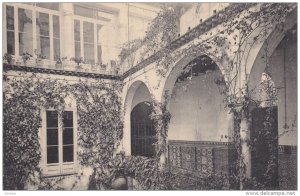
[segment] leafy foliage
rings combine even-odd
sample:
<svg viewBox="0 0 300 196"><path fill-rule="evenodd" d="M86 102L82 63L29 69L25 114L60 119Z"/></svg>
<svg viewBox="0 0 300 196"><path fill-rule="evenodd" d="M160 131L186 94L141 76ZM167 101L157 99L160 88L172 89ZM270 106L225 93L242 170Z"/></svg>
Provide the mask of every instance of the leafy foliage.
<svg viewBox="0 0 300 196"><path fill-rule="evenodd" d="M31 77L20 79L11 79L7 78L3 112L4 120L3 124L4 158L4 189L8 190L23 189L29 180L33 180L33 184L45 185L45 187L52 183L47 183L41 176L41 169L39 166L41 155L39 139L39 129L41 126L41 109L46 108L52 108L61 113L66 105L65 100L67 96L74 96L77 102L79 121L79 146L83 149L79 154L83 165L95 166L94 164L101 163L112 154L114 147L122 135L122 121L120 118L120 99L117 94L119 87L117 84L108 85L100 81L89 86L83 81L73 84L68 83L67 81L61 82L57 80L41 79L33 75ZM93 161L93 158L101 162ZM39 178L33 178L36 174ZM94 148L89 148L91 144ZM100 150L95 151L96 147Z"/></svg>
<svg viewBox="0 0 300 196"><path fill-rule="evenodd" d="M172 24L167 24L169 19L179 17L178 12L171 8L163 9L153 21L150 25L143 46L145 51L157 52L158 58L156 65L158 75L165 77L168 72L172 69L177 61L186 56L195 55L200 53L205 54L213 59L215 63L220 64L220 68L224 77L225 84L222 92L225 96L225 103L228 110L233 113L235 117L235 121L233 141L238 157L234 164L236 171L231 177L235 189L254 189L270 188L268 179L264 184L258 183L256 179L250 179L245 175L246 169L242 152L242 144L240 132L240 123L242 119L249 119L251 117L250 112L250 107L259 107L261 101L257 100L253 100L251 95L252 91L248 89L247 81L248 77L246 70L241 71L248 60L251 48L257 43L265 41L268 37L272 30L276 29L282 32L286 17L291 11L295 9L295 5L291 4L263 3L260 4L252 4L251 8L245 10L241 10L238 14L231 18L229 18L223 14L216 14L218 21L222 21L222 25L216 27L214 31L210 31L211 27L207 22L205 28L209 30L197 38L198 39L174 51L165 48L172 40L177 27L172 20ZM276 91L266 80L264 85L269 90L268 94L271 104L275 103L277 99ZM272 155L268 164L268 168L265 175L267 179L274 174L274 162L276 158ZM161 136L166 134L163 127L162 118L158 118L156 125L160 131ZM273 123L274 119L270 118L266 118L264 130L267 135L270 131L269 125ZM255 145L252 141L242 141L247 143L249 149L253 149ZM237 82L240 77L246 82L241 87ZM274 148L273 141L269 141L270 152L275 152L270 148ZM266 51L266 65L268 68L268 59L270 54ZM163 28L170 30L170 34L164 31ZM161 149L165 149L161 145ZM153 116L155 119L155 112Z"/></svg>
<svg viewBox="0 0 300 196"><path fill-rule="evenodd" d="M151 104L152 108L152 113L151 111L150 117L153 121L156 134L157 141L155 145L156 147L156 158L158 159L160 158L162 154L166 154L167 150L168 126L170 122L171 116L170 112L167 110L168 92L165 92L164 96L164 100L162 103L155 100L152 100Z"/></svg>

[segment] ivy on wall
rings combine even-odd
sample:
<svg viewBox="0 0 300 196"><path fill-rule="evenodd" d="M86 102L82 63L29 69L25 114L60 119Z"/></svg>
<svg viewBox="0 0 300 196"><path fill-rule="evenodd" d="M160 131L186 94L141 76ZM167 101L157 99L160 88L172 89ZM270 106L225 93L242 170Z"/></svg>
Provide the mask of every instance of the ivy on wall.
<svg viewBox="0 0 300 196"><path fill-rule="evenodd" d="M59 112L63 111L66 104L65 100L67 96L72 96L76 99L78 111L79 138L78 143L80 151L78 155L82 165L97 167L95 164L100 164L112 156L113 151L118 144L118 140L122 137L122 129L123 123L120 116L121 102L118 93L120 86L117 84L108 85L101 81L87 85L86 81L80 81L72 84L65 80L61 82L57 80L42 79L37 77L33 73L32 77L19 79L5 77L5 85L3 114L4 118L3 126L4 156L3 178L5 190L23 190L28 182L38 186L42 189L41 185L49 186L50 182L42 178L42 171L39 165L41 157L40 143L38 133L41 126L41 109L46 108L53 108Z"/></svg>
<svg viewBox="0 0 300 196"><path fill-rule="evenodd" d="M153 52L158 51L159 58L156 62L156 71L161 78L165 77L174 66L176 62L186 56L202 53L212 58L217 64L220 63L220 68L224 77L222 80L225 84L222 92L225 96L224 101L228 110L234 114L235 122L233 140L237 154L237 159L233 164L237 171L229 178L235 189L257 189L270 188L270 183L268 180L262 184L258 183L255 179L248 179L245 174L246 168L242 151L240 129L240 123L243 118L251 119L250 107L259 107L260 101L250 99L253 92L248 89L248 85L238 86L238 78L241 77L247 82L248 76L246 70L241 71L242 67L248 60L250 50L256 43L263 42L268 38L270 31L275 28L280 31L283 31L284 23L287 16L295 9L295 5L287 4L261 3L263 4L253 4L254 9L243 10L232 18L228 18L224 13L216 14L216 21L222 20L221 28L216 27L214 31L209 31L201 35L198 40L186 44L186 46L173 51L167 49L164 41L174 39L173 34L168 34L167 31L176 32L177 25L172 26L166 24L170 18L178 18L178 13L173 8L163 9L156 19L153 20L149 27L151 31L146 33L146 39L151 41L147 43L139 43L144 50ZM266 179L270 178L274 173L274 154L269 159L266 175ZM270 124L274 123L272 118L267 118L262 129L269 135L271 130L267 128ZM255 145L254 141L244 141L252 151ZM270 55L267 50L264 58L267 68ZM278 96L274 92L269 94L271 100L276 101ZM269 141L270 152L274 152L274 141ZM155 121L156 127L162 127L161 123L162 119ZM167 133L162 128L157 138ZM211 23L206 23L205 28L211 29ZM131 55L138 50L135 48ZM164 144L160 143L162 150ZM161 37L162 34L167 35ZM155 120L155 112L153 116ZM279 138L274 138L275 141Z"/></svg>

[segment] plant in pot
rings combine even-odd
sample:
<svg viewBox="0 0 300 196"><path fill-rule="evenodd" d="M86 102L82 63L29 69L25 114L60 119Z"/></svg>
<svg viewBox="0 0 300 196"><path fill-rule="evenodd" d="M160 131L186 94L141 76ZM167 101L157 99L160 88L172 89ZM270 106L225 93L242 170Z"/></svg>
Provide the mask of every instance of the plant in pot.
<svg viewBox="0 0 300 196"><path fill-rule="evenodd" d="M36 66L43 67L44 65L44 59L46 59L46 56L45 56L40 53L39 54L37 50L33 51L35 52L36 58Z"/></svg>
<svg viewBox="0 0 300 196"><path fill-rule="evenodd" d="M102 63L101 62L100 67L101 72L105 72L107 67L107 65Z"/></svg>
<svg viewBox="0 0 300 196"><path fill-rule="evenodd" d="M15 64L15 60L13 56L11 54L5 53L3 57L3 58L4 63L6 63L10 65L11 65Z"/></svg>
<svg viewBox="0 0 300 196"><path fill-rule="evenodd" d="M91 70L93 71L97 71L97 68L100 67L101 64L99 62L95 62L97 63L91 65Z"/></svg>
<svg viewBox="0 0 300 196"><path fill-rule="evenodd" d="M55 67L59 69L62 69L63 67L63 62L68 58L66 57L57 57L56 60Z"/></svg>
<svg viewBox="0 0 300 196"><path fill-rule="evenodd" d="M114 175L114 177L112 181L111 188L115 190L126 190L128 189L128 185L127 180L125 174L125 152L121 151L123 152L118 153L116 156L114 163L115 170Z"/></svg>
<svg viewBox="0 0 300 196"><path fill-rule="evenodd" d="M30 53L26 52L27 53L23 53L22 57L23 65L25 66L29 64L28 61L33 59L30 59L33 57Z"/></svg>
<svg viewBox="0 0 300 196"><path fill-rule="evenodd" d="M84 62L83 57L73 57L69 59L71 60L69 61L73 61L77 64L76 69L76 71L78 71L82 70L82 68L81 64Z"/></svg>

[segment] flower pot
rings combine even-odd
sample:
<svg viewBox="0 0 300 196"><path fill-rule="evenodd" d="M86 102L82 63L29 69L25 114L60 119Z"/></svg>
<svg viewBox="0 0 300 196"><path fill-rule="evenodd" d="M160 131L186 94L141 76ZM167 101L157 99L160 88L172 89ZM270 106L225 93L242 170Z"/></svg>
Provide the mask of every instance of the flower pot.
<svg viewBox="0 0 300 196"><path fill-rule="evenodd" d="M115 190L128 190L127 181L128 180L124 177L122 176L118 176L120 177L115 178L112 183L111 187Z"/></svg>

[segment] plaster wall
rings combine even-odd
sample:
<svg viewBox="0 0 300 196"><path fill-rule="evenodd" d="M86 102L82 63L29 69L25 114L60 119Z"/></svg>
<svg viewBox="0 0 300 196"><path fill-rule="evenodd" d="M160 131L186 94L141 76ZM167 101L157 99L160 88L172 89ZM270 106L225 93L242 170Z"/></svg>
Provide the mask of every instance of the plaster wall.
<svg viewBox="0 0 300 196"><path fill-rule="evenodd" d="M225 106L223 102L224 96L220 94L219 90L214 81L216 77L220 77L220 71L213 71L213 72L194 77L190 80L188 79L183 82L176 83L173 92L170 104L170 111L172 116L169 128L169 140L207 141L227 141L227 139L223 136L228 135L229 123L228 124L229 115L223 106Z"/></svg>
<svg viewBox="0 0 300 196"><path fill-rule="evenodd" d="M288 131L289 130L294 130L280 137L279 138L279 145L297 145L297 42L289 41L285 46L285 55L286 77L286 113L287 123L289 127ZM281 44L276 49L272 55L270 59L270 75L275 84L278 89L278 94L277 92L278 100L278 131L279 135L286 131L283 127L285 123L285 95L284 86L285 88L284 79L284 50Z"/></svg>
<svg viewBox="0 0 300 196"><path fill-rule="evenodd" d="M199 24L200 24L200 18L203 21L214 15L214 11L215 9L217 13L218 12L222 10L230 4L228 3L200 3L202 4L197 3L199 4L194 5L183 14L180 19L180 33L181 35L187 32L188 31L188 27L193 28Z"/></svg>

